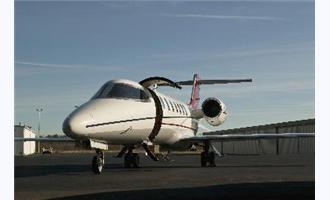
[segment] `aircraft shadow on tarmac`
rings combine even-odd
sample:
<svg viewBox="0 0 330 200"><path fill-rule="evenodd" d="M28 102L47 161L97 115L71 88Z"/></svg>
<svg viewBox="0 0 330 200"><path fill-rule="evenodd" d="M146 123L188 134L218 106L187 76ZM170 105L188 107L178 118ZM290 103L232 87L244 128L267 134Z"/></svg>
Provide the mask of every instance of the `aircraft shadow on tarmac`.
<svg viewBox="0 0 330 200"><path fill-rule="evenodd" d="M34 166L15 166L15 178L24 177L28 177L41 176L57 174L69 175L73 175L79 173L91 172L91 165L70 165L64 164L66 165L54 165L42 166L38 165ZM166 165L162 166L143 166L139 168L134 168L128 169L123 167L122 164L105 164L105 172L109 170L115 169L117 174L118 172L137 171L151 171L154 169L166 169L185 168L189 169L196 168L202 168L199 166L186 165L170 166ZM286 165L282 164L270 165L266 165L219 165L215 168L244 168L248 167L255 168L262 168L266 167L268 168L277 167L275 168L284 167L303 167L306 165Z"/></svg>
<svg viewBox="0 0 330 200"><path fill-rule="evenodd" d="M54 174L68 174L72 175L72 173L79 173L86 172L90 171L92 173L90 165L70 165L64 164L66 165L54 165L42 166L38 165L34 166L15 166L15 170L14 174L15 178L24 177L42 176ZM105 166L105 170L111 168L119 168L123 166L119 164L117 165L111 164L113 165L107 165Z"/></svg>
<svg viewBox="0 0 330 200"><path fill-rule="evenodd" d="M167 200L172 199L193 200L202 199L200 200L217 199L251 199L255 200L260 199L273 199L271 200L280 199L297 199L301 200L308 199L314 199L315 191L315 182L269 182L267 183L251 183L233 184L186 188L156 189L136 190L126 191L106 192L80 195L57 198L52 199L55 200L69 200L78 199L87 200L91 199L96 200L105 199L118 200L116 199L135 200L139 199L148 200Z"/></svg>

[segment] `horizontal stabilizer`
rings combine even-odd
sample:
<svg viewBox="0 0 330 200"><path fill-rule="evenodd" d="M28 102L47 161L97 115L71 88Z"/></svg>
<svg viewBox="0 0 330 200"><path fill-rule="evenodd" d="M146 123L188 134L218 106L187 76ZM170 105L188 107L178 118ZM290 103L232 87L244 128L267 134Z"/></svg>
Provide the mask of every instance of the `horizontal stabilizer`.
<svg viewBox="0 0 330 200"><path fill-rule="evenodd" d="M213 79L215 80L209 79L211 80L198 80L198 83L199 85L204 84L222 84L235 83L248 82L252 82L252 79ZM179 85L192 85L194 84L193 80L187 80L189 81L185 81L175 82Z"/></svg>
<svg viewBox="0 0 330 200"><path fill-rule="evenodd" d="M181 89L181 86L188 85L192 85L194 84L194 80L190 80L184 81L175 82L166 78L162 77L149 77L139 82L142 86L148 88L148 87L157 85L158 86L168 86L176 88ZM252 79L210 79L208 80L198 79L198 85L200 85L205 84L203 85L210 84L222 84L235 83L248 82L252 82Z"/></svg>

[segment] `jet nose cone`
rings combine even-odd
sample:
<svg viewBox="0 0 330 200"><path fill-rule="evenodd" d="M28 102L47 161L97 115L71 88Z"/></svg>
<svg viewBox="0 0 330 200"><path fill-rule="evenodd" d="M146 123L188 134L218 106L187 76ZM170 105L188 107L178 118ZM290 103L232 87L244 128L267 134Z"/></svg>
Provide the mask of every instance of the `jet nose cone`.
<svg viewBox="0 0 330 200"><path fill-rule="evenodd" d="M91 122L92 119L91 118L89 115L80 113L76 113L76 114L71 115L64 120L62 128L63 132L69 137L77 139L80 139L85 137L87 133L86 132L86 125Z"/></svg>
<svg viewBox="0 0 330 200"><path fill-rule="evenodd" d="M62 127L62 131L69 137L73 138L73 132L72 132L70 119L68 116L64 121Z"/></svg>

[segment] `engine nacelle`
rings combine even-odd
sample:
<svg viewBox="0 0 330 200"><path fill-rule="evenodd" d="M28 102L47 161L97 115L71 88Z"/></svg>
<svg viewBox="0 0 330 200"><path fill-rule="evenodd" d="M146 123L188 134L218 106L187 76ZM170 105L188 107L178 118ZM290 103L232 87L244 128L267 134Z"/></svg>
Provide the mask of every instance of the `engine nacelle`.
<svg viewBox="0 0 330 200"><path fill-rule="evenodd" d="M214 98L208 98L203 102L202 107L202 111L204 115L204 119L211 125L213 126L217 126L225 122L227 116L226 107L224 103L218 99Z"/></svg>

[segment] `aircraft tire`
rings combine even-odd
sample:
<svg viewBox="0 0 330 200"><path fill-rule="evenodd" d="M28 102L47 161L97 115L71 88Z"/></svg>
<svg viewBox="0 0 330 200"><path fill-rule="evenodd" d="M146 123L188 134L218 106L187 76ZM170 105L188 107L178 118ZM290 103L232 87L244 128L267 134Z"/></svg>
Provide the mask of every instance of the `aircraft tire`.
<svg viewBox="0 0 330 200"><path fill-rule="evenodd" d="M140 159L138 154L136 153L134 153L132 159L133 157L132 162L134 168L138 168L139 167L139 163Z"/></svg>
<svg viewBox="0 0 330 200"><path fill-rule="evenodd" d="M201 167L206 167L207 163L207 155L206 157L207 153L208 152L202 152L201 155Z"/></svg>
<svg viewBox="0 0 330 200"><path fill-rule="evenodd" d="M124 167L127 168L131 168L132 166L133 160L133 156L131 154L127 153L126 153L124 157Z"/></svg>
<svg viewBox="0 0 330 200"><path fill-rule="evenodd" d="M210 165L208 166L212 167L216 167L215 160L215 153L213 152L209 152L208 159L209 159L209 163Z"/></svg>
<svg viewBox="0 0 330 200"><path fill-rule="evenodd" d="M92 170L94 173L95 174L100 174L102 172L103 168L103 161L101 157L99 156L94 156L92 160Z"/></svg>

